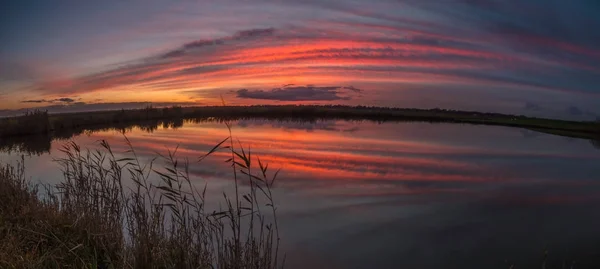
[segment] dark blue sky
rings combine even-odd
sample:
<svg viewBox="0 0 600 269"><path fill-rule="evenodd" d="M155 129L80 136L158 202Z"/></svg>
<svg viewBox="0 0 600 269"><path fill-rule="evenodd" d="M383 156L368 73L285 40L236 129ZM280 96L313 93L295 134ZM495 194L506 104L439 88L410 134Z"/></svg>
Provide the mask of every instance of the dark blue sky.
<svg viewBox="0 0 600 269"><path fill-rule="evenodd" d="M152 102L194 104L216 104L222 94L231 104L316 103L332 103L414 107L436 107L480 110L565 118L592 118L600 114L600 15L600 2L551 0L509 1L474 0L440 1L401 0L361 1L346 0L330 1L183 1L141 0L124 1L109 0L105 1L7 1L0 12L0 110L39 106L60 106L111 103Z"/></svg>

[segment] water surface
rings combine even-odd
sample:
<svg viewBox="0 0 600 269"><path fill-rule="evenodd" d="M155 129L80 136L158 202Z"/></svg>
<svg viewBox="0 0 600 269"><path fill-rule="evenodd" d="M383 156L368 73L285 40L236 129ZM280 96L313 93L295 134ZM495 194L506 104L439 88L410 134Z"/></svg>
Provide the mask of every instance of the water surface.
<svg viewBox="0 0 600 269"><path fill-rule="evenodd" d="M550 249L550 261L560 263L564 260L577 260L581 268L600 264L595 258L600 256L600 150L589 141L555 136L514 128L452 124L353 122L341 121L299 122L278 122L259 120L233 122L233 136L273 169L282 168L275 189L287 268L508 268L505 259L523 266L540 266L544 248ZM231 172L224 161L228 157L226 152L220 152L198 164L195 160L229 135L226 125L217 122L187 123L163 128L134 128L126 132L141 159L148 161L159 153L178 147L178 156L193 161L190 170L198 185L208 184L209 194L216 196L232 186ZM16 147L6 147L0 154L0 161L12 162L26 154L27 173L32 180L47 183L60 182L61 173L53 158L61 157L60 147L68 141L41 137L21 139ZM114 129L78 135L70 138L84 147L99 148L98 140L106 139L120 156L128 149L121 132Z"/></svg>

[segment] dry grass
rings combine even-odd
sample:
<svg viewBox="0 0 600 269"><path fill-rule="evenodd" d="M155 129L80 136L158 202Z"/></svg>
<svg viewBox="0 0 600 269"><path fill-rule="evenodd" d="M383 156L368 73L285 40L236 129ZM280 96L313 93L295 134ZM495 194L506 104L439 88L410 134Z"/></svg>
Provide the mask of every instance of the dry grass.
<svg viewBox="0 0 600 269"><path fill-rule="evenodd" d="M278 174L269 175L268 167L251 155L250 149L245 150L229 136L198 161L219 150L228 150L231 154L229 161L234 173L235 195L230 197L223 193L223 210L209 212L205 205L206 189L196 189L189 174L189 161L177 158L176 149L158 157L168 164L160 168L154 166L155 160L142 165L130 143L129 157L118 159L106 141L101 142L103 150L85 151L73 142L63 148L64 158L58 160L64 174L64 181L56 186L45 188L45 192L38 192L38 187L29 185L25 179L23 161L16 166L5 165L0 170L0 268L281 268L283 259L279 256L279 238L276 214L271 188ZM242 193L238 184L250 185L249 191ZM160 183L151 182L150 175L160 176ZM125 187L128 181L134 187ZM272 216L273 221L266 220Z"/></svg>

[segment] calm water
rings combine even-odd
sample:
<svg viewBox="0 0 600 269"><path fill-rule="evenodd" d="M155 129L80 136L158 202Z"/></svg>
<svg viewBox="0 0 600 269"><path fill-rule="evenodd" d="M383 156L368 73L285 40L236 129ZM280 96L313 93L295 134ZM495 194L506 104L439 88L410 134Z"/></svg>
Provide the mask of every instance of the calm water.
<svg viewBox="0 0 600 269"><path fill-rule="evenodd" d="M329 121L314 123L251 121L236 121L233 127L234 136L274 169L282 168L276 188L276 198L279 202L279 216L287 268L506 268L505 260L516 262L519 268L541 265L543 249L548 248L552 262L577 259L580 268L598 266L600 254L600 149L590 141L548 135L512 128L450 124L406 123L388 123ZM217 123L187 123L176 129L158 129L153 132L134 129L126 134L143 160L147 160L179 145L178 156L194 160L229 135L225 125ZM35 181L54 183L60 180L61 174L53 158L61 157L60 148L67 140L58 141L27 139L28 148L40 147L39 153L25 157L28 174ZM198 184L208 183L210 193L217 197L232 185L230 170L225 163L226 153L220 153L190 168ZM105 131L76 136L71 139L85 147L98 148L97 140L104 139L110 142L115 152L125 152L127 148L122 134L116 131ZM0 161L15 161L24 151L0 152Z"/></svg>

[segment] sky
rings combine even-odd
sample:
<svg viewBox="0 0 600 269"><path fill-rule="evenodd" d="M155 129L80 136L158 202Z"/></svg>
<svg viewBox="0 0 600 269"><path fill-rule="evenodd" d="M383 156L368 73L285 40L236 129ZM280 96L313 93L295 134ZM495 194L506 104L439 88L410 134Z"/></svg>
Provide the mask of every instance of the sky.
<svg viewBox="0 0 600 269"><path fill-rule="evenodd" d="M247 1L137 0L74 1L19 0L5 2L0 13L0 108L1 112L37 108L66 111L129 108L151 103L163 105L219 105L223 100L231 105L272 104L336 104L473 110L570 119L594 119L600 116L600 30L600 2L593 0L531 0L527 1L459 0L378 0L368 1L346 0Z"/></svg>

